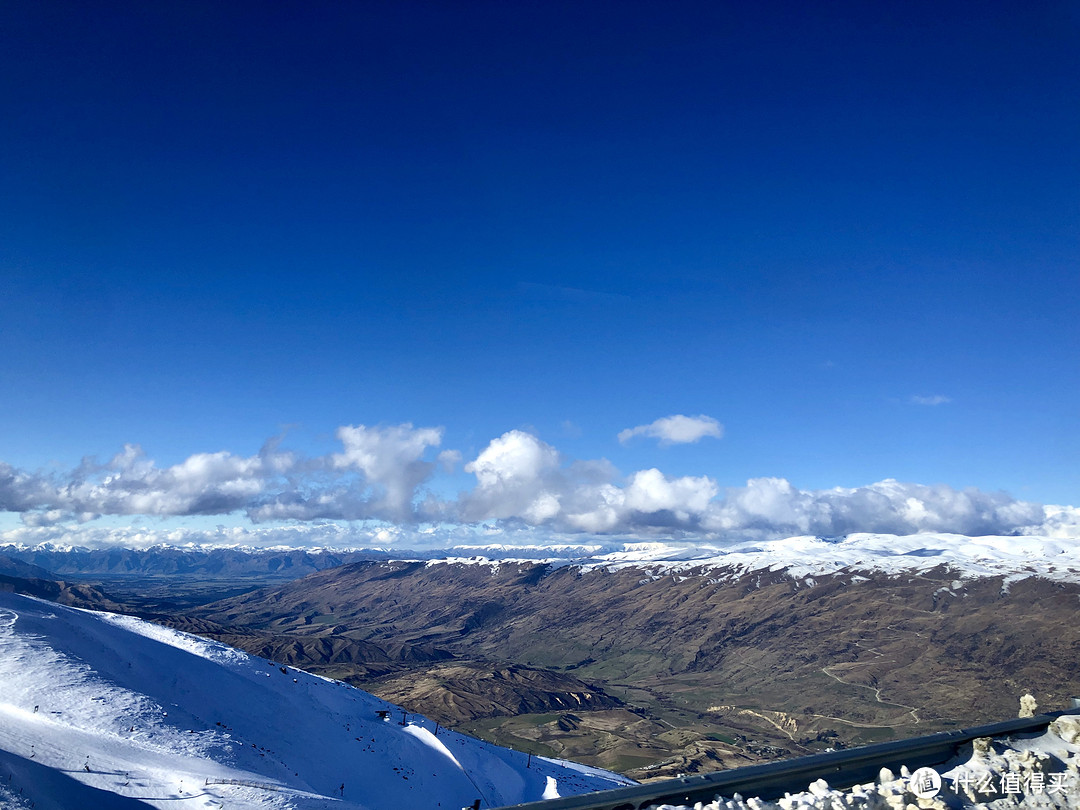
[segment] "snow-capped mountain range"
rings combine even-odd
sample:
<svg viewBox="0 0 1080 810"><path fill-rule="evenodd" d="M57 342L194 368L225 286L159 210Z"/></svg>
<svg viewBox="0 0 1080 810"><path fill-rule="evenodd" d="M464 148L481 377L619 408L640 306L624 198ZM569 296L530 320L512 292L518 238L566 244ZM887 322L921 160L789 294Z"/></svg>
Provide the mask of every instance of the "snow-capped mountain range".
<svg viewBox="0 0 1080 810"><path fill-rule="evenodd" d="M753 571L782 571L796 578L819 576L847 570L893 575L929 570L943 565L964 578L1005 576L1006 582L1037 576L1056 581L1080 583L1080 543L1038 536L994 536L972 537L957 534L927 533L903 536L867 533L855 533L841 537L798 536L778 540L737 543L727 545L667 542L625 543L618 547L575 548L569 553L537 547L522 549L498 545L449 549L449 555L428 564L451 563L497 564L501 562L541 560L554 565L575 565L585 570L599 569L642 568L664 575L695 569L725 569L725 576L732 579Z"/></svg>
<svg viewBox="0 0 1080 810"><path fill-rule="evenodd" d="M728 546L682 545L663 543L628 544L623 550L606 553L589 564L608 566L654 564L669 572L682 568L731 568L744 571L761 570L786 571L795 577L831 574L842 570L869 571L890 574L928 570L944 565L965 577L988 577L1003 576L1011 580L1037 576L1057 581L1080 582L1080 545L1070 541L1034 536L995 536L975 537L953 534L929 533L904 536L864 533L857 533L838 538L806 536Z"/></svg>
<svg viewBox="0 0 1080 810"><path fill-rule="evenodd" d="M1058 581L1080 582L1080 544L1070 539L1035 535L974 537L947 533L923 533L908 535L854 533L840 537L798 536L781 539L723 543L665 541L651 542L613 542L571 545L520 545L500 543L457 546L439 550L255 548L200 546L158 546L140 549L89 549L57 545L0 547L0 554L60 574L169 574L257 576L291 579L346 563L374 559L419 560L465 562L542 561L555 565L602 566L661 566L666 570L694 567L787 571L794 576L821 575L848 569L894 574L931 569L943 565L967 577L1004 576L1013 579L1034 575Z"/></svg>

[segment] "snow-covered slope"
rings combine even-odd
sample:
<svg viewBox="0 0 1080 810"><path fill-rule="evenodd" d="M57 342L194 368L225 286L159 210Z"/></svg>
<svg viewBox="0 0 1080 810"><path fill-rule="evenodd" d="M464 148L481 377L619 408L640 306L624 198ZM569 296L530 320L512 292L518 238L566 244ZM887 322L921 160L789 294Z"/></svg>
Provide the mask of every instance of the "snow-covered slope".
<svg viewBox="0 0 1080 810"><path fill-rule="evenodd" d="M261 660L219 644L131 618L70 608L10 593L0 593L0 798L4 807L63 808L368 808L462 808L480 799L484 808L626 784L622 777L582 766L525 755L449 731L413 714L404 726L402 710L358 689Z"/></svg>
<svg viewBox="0 0 1080 810"><path fill-rule="evenodd" d="M904 536L864 533L854 533L841 538L807 536L721 546L704 544L642 543L627 544L620 550L596 556L586 562L586 566L620 567L625 566L653 568L666 574L694 568L728 568L747 572L765 569L784 570L796 577L822 575L844 570L898 574L945 565L962 577L985 577L1004 576L1010 581L1035 575L1054 580L1080 583L1080 545L1070 541L1036 536L996 536L970 537L956 534L926 533Z"/></svg>

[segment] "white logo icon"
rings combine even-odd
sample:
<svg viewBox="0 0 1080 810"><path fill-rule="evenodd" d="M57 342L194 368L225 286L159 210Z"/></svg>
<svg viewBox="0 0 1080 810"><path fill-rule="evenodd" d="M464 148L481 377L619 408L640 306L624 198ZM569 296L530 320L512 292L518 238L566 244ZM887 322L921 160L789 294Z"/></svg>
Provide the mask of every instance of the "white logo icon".
<svg viewBox="0 0 1080 810"><path fill-rule="evenodd" d="M928 767L922 767L912 773L909 779L909 791L919 798L932 798L938 794L942 786L941 777L935 769Z"/></svg>

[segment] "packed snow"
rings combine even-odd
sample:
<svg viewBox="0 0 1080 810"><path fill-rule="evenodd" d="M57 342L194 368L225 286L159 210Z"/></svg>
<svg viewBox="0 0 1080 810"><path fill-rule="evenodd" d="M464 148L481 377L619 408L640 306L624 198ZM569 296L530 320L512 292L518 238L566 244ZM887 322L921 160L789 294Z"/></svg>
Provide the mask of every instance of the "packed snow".
<svg viewBox="0 0 1080 810"><path fill-rule="evenodd" d="M903 766L898 775L884 768L877 781L842 790L832 789L825 780L817 780L804 792L788 795L776 801L734 796L692 806L658 805L650 810L906 810L944 810L962 808L1057 810L1080 807L1080 715L1059 717L1044 734L992 740L984 738L975 741L969 752L936 769L919 768L913 773Z"/></svg>
<svg viewBox="0 0 1080 810"><path fill-rule="evenodd" d="M463 808L479 799L485 808L536 800L557 792L569 795L631 783L617 774L501 748L445 729L360 690L239 652L223 645L132 618L70 608L11 593L0 593L0 806L16 808L219 808L364 808Z"/></svg>

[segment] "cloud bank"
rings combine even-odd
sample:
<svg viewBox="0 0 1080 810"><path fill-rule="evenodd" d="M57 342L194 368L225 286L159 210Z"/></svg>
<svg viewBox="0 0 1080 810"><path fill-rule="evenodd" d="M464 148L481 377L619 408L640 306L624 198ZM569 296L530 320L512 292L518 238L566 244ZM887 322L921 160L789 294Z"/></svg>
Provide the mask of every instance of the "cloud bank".
<svg viewBox="0 0 1080 810"><path fill-rule="evenodd" d="M772 538L800 535L837 536L857 532L900 534L948 532L973 536L1021 533L1080 538L1080 510L1019 501L1005 493L885 480L860 487L804 491L783 478L757 477L740 486L724 486L709 476L670 476L655 467L622 474L605 460L572 460L532 433L513 429L491 440L462 470L476 480L474 486L453 498L437 497L431 486L436 475L450 472L464 459L458 450L441 448L444 429L403 424L392 426L349 425L336 430L340 451L312 458L281 449L279 440L269 441L255 456L200 452L173 466L160 467L132 444L102 465L88 459L68 473L34 473L0 462L0 511L20 514L25 531L52 538L70 532L92 533L86 524L103 515L173 517L243 514L255 525L293 524L289 536L304 529L315 543L327 538L342 542L334 521L380 523L381 531L400 530L423 540L424 525L439 527L440 534L490 525L547 536L680 537L689 539ZM721 434L720 424L706 417L676 416L630 430L632 435L648 435L673 444Z"/></svg>
<svg viewBox="0 0 1080 810"><path fill-rule="evenodd" d="M413 522L440 517L438 504L416 505L417 490L434 474L437 464L423 458L428 449L440 446L442 428L416 428L407 423L390 427L344 426L335 432L343 447L341 452L309 459L280 449L280 440L268 441L257 455L245 457L226 452L198 453L171 467L158 467L137 445L128 445L104 465L88 459L67 475L33 474L0 462L0 511L21 512L27 525L41 525L67 517L91 518L100 515L176 516L246 514L252 521L333 519ZM440 462L452 465L455 455L443 453Z"/></svg>

